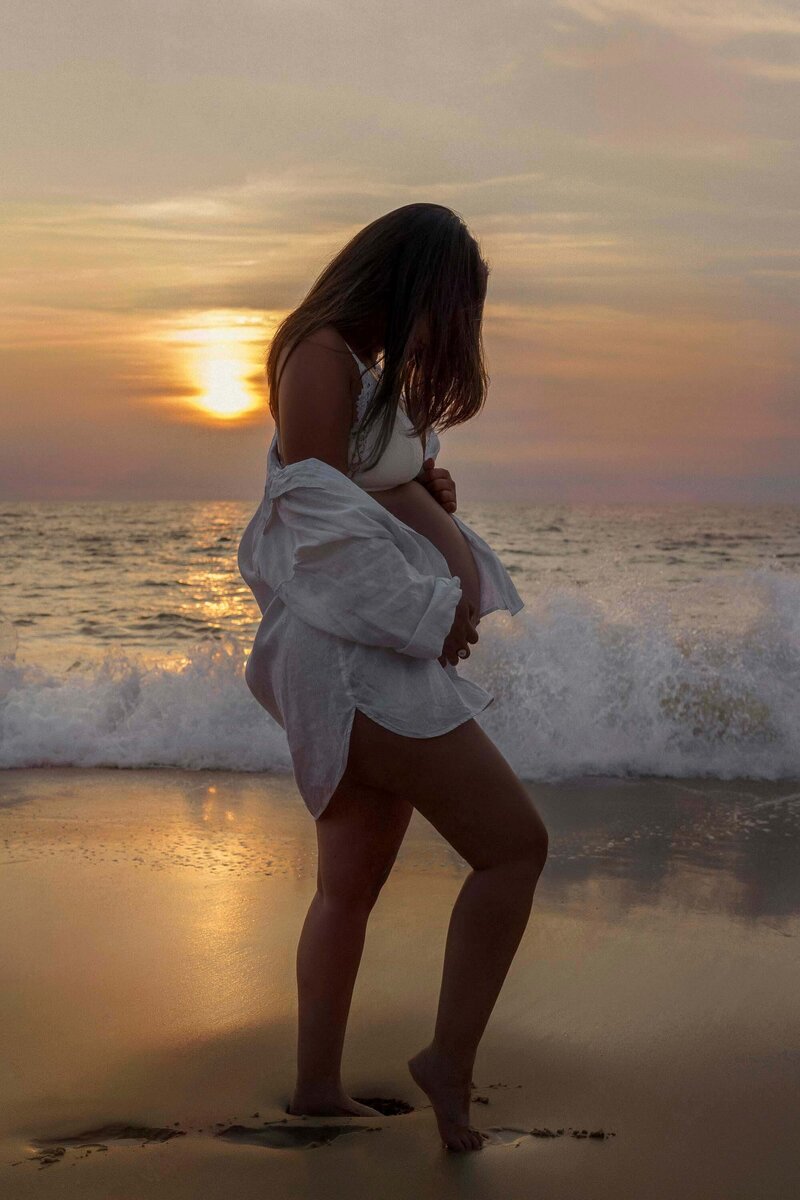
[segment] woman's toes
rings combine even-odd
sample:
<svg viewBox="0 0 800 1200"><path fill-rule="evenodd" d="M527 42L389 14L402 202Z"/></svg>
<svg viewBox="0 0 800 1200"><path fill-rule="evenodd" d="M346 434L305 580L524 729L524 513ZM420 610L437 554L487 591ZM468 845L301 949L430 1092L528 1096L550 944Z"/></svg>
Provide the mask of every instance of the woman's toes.
<svg viewBox="0 0 800 1200"><path fill-rule="evenodd" d="M452 1132L442 1144L446 1149L459 1152L471 1152L482 1148L484 1135L479 1131L471 1127L465 1127Z"/></svg>

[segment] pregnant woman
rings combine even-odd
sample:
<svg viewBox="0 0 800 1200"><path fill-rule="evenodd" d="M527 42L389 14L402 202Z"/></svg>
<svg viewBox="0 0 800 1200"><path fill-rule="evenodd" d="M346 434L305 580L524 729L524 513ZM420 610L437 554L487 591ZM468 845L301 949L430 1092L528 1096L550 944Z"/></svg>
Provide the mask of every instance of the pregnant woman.
<svg viewBox="0 0 800 1200"><path fill-rule="evenodd" d="M297 952L298 1020L297 1081L288 1111L295 1114L375 1116L376 1112L347 1095L340 1076L347 1020L371 910L391 869L415 807L471 867L455 903L448 928L438 1009L430 1042L409 1059L409 1073L430 1099L444 1147L457 1152L482 1148L484 1135L470 1124L470 1088L478 1045L529 918L535 888L547 856L547 832L521 780L474 718L494 698L456 670L478 642L478 622L493 610L519 611L523 602L492 548L456 515L455 485L446 470L435 465L441 431L470 419L483 407L488 379L482 359L481 326L489 269L461 216L444 206L420 203L403 206L366 225L335 257L275 333L266 365L275 432L268 453L266 493L240 541L239 566L263 613L244 676L255 697L286 731L298 789L316 823L318 853L317 889L305 920Z"/></svg>

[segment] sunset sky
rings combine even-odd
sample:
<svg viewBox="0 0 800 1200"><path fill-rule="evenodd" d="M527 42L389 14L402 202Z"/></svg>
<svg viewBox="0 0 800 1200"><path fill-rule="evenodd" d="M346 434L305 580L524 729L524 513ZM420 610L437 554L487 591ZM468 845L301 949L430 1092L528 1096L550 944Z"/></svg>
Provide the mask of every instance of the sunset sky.
<svg viewBox="0 0 800 1200"><path fill-rule="evenodd" d="M301 299L324 264L361 226L404 203L432 200L460 211L492 264L483 335L492 385L481 416L443 435L442 457L457 481L461 500L800 502L800 7L766 0L604 0L365 3L361 0L158 0L6 0L0 35L2 78L0 499L260 499L270 426L262 366L272 329Z"/></svg>

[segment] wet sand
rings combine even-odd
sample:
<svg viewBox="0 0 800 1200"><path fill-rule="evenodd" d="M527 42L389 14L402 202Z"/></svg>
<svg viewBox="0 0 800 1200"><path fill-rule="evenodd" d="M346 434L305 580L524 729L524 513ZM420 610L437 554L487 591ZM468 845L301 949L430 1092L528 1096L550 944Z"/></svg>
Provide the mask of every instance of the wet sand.
<svg viewBox="0 0 800 1200"><path fill-rule="evenodd" d="M590 779L530 788L551 833L551 851L529 924L475 1064L474 1118L493 1138L482 1152L462 1157L442 1150L426 1101L407 1075L405 1060L431 1037L448 914L467 867L417 814L372 917L345 1048L344 1083L356 1097L398 1100L380 1120L287 1118L295 1051L294 947L315 885L315 829L289 777L209 772L42 769L0 774L0 1194L9 1198L52 1195L144 1200L148 1197L509 1197L657 1200L784 1200L796 1193L798 1097L800 1093L800 871L800 783Z"/></svg>

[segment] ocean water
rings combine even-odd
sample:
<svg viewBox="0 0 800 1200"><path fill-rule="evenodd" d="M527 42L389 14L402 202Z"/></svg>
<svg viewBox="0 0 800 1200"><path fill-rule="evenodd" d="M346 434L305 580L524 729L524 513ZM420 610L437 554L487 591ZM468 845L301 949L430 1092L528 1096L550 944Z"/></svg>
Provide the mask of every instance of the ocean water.
<svg viewBox="0 0 800 1200"><path fill-rule="evenodd" d="M631 775L800 778L800 507L463 505L458 514L491 543L510 571L527 606L515 618L496 613L481 621L479 644L460 670L496 696L479 721L524 778L549 781L583 775ZM244 662L260 618L255 601L238 574L235 550L257 503L0 503L0 767L57 765L167 766L255 771L292 769L284 734L250 695L243 678Z"/></svg>

